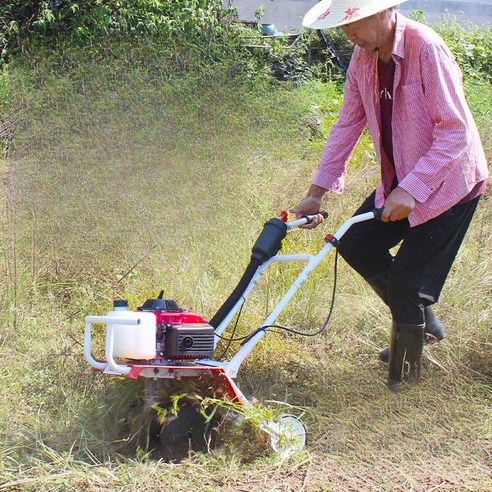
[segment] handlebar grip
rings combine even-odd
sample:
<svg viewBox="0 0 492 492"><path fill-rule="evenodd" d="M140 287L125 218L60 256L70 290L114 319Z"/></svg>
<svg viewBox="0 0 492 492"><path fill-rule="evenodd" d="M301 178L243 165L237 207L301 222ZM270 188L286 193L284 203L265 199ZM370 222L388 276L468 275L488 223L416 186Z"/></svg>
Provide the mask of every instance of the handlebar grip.
<svg viewBox="0 0 492 492"><path fill-rule="evenodd" d="M305 224L310 224L316 216L317 215L322 215L324 219L328 218L328 213L325 211L320 211L316 214L306 215L304 215L299 218L307 220L306 221Z"/></svg>
<svg viewBox="0 0 492 492"><path fill-rule="evenodd" d="M384 207L380 208L374 208L372 211L376 220L381 220L382 214L384 210Z"/></svg>

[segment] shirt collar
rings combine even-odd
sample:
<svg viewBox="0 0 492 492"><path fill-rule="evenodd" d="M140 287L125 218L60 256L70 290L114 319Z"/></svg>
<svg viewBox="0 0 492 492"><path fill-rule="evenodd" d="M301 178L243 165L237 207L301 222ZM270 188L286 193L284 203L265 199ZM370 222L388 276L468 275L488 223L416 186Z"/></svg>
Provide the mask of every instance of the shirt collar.
<svg viewBox="0 0 492 492"><path fill-rule="evenodd" d="M398 12L396 14L396 21L395 34L393 46L393 54L403 59L404 57L404 32L406 25L406 17Z"/></svg>

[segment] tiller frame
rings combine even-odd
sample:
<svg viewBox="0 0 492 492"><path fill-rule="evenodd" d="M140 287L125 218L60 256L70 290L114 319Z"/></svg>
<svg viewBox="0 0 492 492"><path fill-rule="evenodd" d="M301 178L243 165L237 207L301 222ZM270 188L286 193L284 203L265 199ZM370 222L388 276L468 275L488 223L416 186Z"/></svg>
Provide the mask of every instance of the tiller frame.
<svg viewBox="0 0 492 492"><path fill-rule="evenodd" d="M134 319L124 319L113 316L89 316L85 317L84 352L85 358L94 370L108 375L123 376L129 379L148 378L152 380L164 380L209 377L226 398L247 408L252 407L251 403L237 386L234 380L237 376L243 362L266 334L266 328L274 324L278 317L295 294L307 280L311 274L321 262L338 243L347 230L357 223L381 217L381 210L375 209L373 211L351 217L332 235L325 236L326 243L317 254L277 254L280 249L281 242L287 233L312 221L315 215L307 216L288 222L273 219L267 223L254 248L252 258L255 256L255 247L259 244L261 260L245 289L238 295L230 297L210 322L215 328L214 349L225 331L267 269L276 263L287 262L305 262L306 264L293 283L258 329L245 339L240 348L230 360L220 361L211 359L183 360L176 361L162 360L135 361L131 360L117 361L114 354L114 325L138 326L141 321L138 317ZM282 415L275 421L262 422L261 428L271 436L272 445L277 452L290 455L305 446L305 428L297 417L290 415ZM102 324L106 326L105 360L96 359L92 354L92 328L93 324ZM277 228L281 225L282 233L275 232L274 245L269 244L264 248L265 236L269 236L268 226ZM289 444L282 445L282 439Z"/></svg>

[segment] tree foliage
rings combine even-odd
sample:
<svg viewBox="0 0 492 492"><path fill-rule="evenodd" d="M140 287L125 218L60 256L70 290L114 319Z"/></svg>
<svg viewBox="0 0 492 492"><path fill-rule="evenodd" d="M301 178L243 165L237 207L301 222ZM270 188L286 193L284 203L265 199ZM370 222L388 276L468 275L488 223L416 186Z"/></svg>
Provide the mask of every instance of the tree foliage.
<svg viewBox="0 0 492 492"><path fill-rule="evenodd" d="M480 27L463 25L451 19L442 22L433 26L436 30L443 37L456 58L465 76L492 81L492 28L487 26Z"/></svg>
<svg viewBox="0 0 492 492"><path fill-rule="evenodd" d="M4 0L0 7L0 59L5 60L11 51L28 49L32 41L41 41L45 46L55 43L61 39L69 39L80 45L91 43L108 34L121 34L127 37L141 34L165 36L183 35L193 40L212 29L218 27L223 3L219 0L53 0L46 1L36 0Z"/></svg>

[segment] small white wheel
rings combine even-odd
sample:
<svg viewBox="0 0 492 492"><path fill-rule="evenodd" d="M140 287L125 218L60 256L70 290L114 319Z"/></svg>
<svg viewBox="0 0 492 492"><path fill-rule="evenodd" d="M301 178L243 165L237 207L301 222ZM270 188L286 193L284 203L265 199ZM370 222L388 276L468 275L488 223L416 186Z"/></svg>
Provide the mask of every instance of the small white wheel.
<svg viewBox="0 0 492 492"><path fill-rule="evenodd" d="M291 456L302 449L306 443L306 431L304 426L300 419L297 416L288 414L282 414L274 421L268 422L265 429L271 435L271 445L274 451L285 457Z"/></svg>

